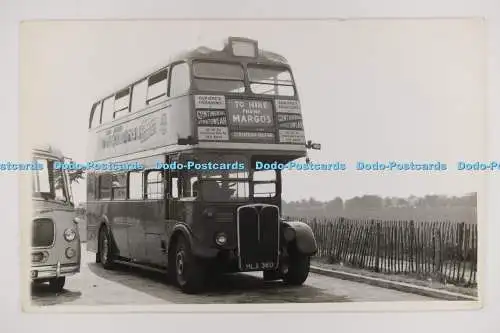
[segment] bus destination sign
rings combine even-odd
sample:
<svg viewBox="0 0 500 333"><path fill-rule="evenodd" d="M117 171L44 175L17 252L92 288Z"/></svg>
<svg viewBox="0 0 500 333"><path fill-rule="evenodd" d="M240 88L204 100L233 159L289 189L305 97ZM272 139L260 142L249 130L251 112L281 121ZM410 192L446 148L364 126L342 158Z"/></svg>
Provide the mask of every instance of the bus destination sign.
<svg viewBox="0 0 500 333"><path fill-rule="evenodd" d="M251 100L240 100L232 99L227 101L227 106L230 124L234 127L259 128L266 128L273 127L274 123L273 114L273 110L271 102L267 101Z"/></svg>
<svg viewBox="0 0 500 333"><path fill-rule="evenodd" d="M202 126L208 125L221 126L227 126L227 121L226 112L223 110L197 110L196 113L197 121L197 125Z"/></svg>

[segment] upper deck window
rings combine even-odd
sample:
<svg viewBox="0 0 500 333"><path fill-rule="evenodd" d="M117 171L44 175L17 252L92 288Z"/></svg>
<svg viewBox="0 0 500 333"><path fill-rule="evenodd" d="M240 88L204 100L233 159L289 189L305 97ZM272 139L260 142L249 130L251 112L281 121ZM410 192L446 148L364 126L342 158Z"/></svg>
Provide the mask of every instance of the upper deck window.
<svg viewBox="0 0 500 333"><path fill-rule="evenodd" d="M131 112L135 112L143 109L146 107L146 103L148 86L148 80L145 79L135 84L132 88L132 104L131 108L132 108Z"/></svg>
<svg viewBox="0 0 500 333"><path fill-rule="evenodd" d="M114 96L112 96L104 100L103 105L101 120L101 124L107 123L113 120L114 110Z"/></svg>
<svg viewBox="0 0 500 333"><path fill-rule="evenodd" d="M91 123L90 127L93 128L97 127L100 123L101 115L101 109L102 103L100 102L96 102L92 107L91 115L92 119L91 118Z"/></svg>
<svg viewBox="0 0 500 333"><path fill-rule="evenodd" d="M181 63L176 65L172 68L171 76L170 89L170 96L173 97L182 95L188 92L190 85L190 79L189 66L185 63Z"/></svg>
<svg viewBox="0 0 500 333"><path fill-rule="evenodd" d="M295 93L293 81L290 71L287 69L273 68L265 66L253 65L248 65L248 73L251 91L256 94L276 95L287 96L294 96Z"/></svg>
<svg viewBox="0 0 500 333"><path fill-rule="evenodd" d="M196 87L200 90L236 93L241 93L245 91L244 78L244 72L243 67L239 64L220 63L212 62L195 62L193 65Z"/></svg>
<svg viewBox="0 0 500 333"><path fill-rule="evenodd" d="M168 69L164 69L156 73L149 77L148 81L147 102L148 104L152 102L156 102L166 97L167 95L167 89Z"/></svg>
<svg viewBox="0 0 500 333"><path fill-rule="evenodd" d="M130 95L130 88L127 88L115 94L114 111L114 116L113 116L115 119L125 115L129 111Z"/></svg>

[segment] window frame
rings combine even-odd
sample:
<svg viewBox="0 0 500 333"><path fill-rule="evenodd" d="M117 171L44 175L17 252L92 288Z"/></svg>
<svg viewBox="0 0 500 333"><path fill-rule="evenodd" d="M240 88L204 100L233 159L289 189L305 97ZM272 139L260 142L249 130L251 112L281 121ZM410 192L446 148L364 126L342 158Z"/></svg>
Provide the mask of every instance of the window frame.
<svg viewBox="0 0 500 333"><path fill-rule="evenodd" d="M184 61L180 61L172 63L168 66L169 70L168 77L168 82L167 97L178 97L187 95L191 91L193 83L193 73L194 71L188 62ZM187 74L188 82L188 87L183 93L173 96L171 91L172 83L172 75L174 71L175 67L179 66L180 65L185 65L188 75Z"/></svg>
<svg viewBox="0 0 500 333"><path fill-rule="evenodd" d="M169 87L170 69L170 65L168 66L163 68L150 75L146 78L147 82L146 101L146 102L145 106L149 106L153 104L153 102L160 100L160 101L164 99L169 97L168 92L169 94ZM150 90L153 85L158 84L165 80L165 92L163 93L150 98ZM152 85L150 82L153 77L158 76L162 77L162 72L166 72L165 77L165 78L155 82Z"/></svg>
<svg viewBox="0 0 500 333"><path fill-rule="evenodd" d="M102 100L102 106L101 111L100 124L103 124L111 122L115 119L113 119L114 113L114 94L103 99ZM103 119L103 117L105 113L105 108L104 110L105 104L105 102L108 100L112 101L110 104L110 108L109 113L111 113L111 117L108 121L104 122Z"/></svg>
<svg viewBox="0 0 500 333"><path fill-rule="evenodd" d="M145 184L145 172L141 171L129 171L127 174L127 200L145 200L145 191L146 187L144 186ZM130 191L131 187L130 184L131 174L136 174L140 175L141 183L141 190L140 192L141 194L140 198L131 198L130 193L132 192Z"/></svg>
<svg viewBox="0 0 500 333"><path fill-rule="evenodd" d="M144 195L143 200L164 200L165 198L165 192L166 186L169 184L166 184L165 175L165 171L160 169L149 169L144 172ZM161 184L162 188L161 197L159 198L150 198L149 185L152 184ZM162 175L162 180L160 181L155 181L149 182L148 179L149 174L153 172L157 172ZM158 194L158 192L153 192L150 194L154 193Z"/></svg>
<svg viewBox="0 0 500 333"><path fill-rule="evenodd" d="M128 189L127 178L127 173L121 172L119 173L111 173L111 200L116 200L120 201L127 200ZM125 177L125 181L124 185L120 186L114 186L113 183L113 176ZM115 196L115 190L117 189L125 189L125 196L122 198L118 198L118 200Z"/></svg>
<svg viewBox="0 0 500 333"><path fill-rule="evenodd" d="M112 178L110 173L103 173L98 175L98 188L97 186L98 194L98 200L112 200ZM108 177L110 178L108 192L109 190L109 196L107 197L103 197L102 186L102 178L104 177Z"/></svg>
<svg viewBox="0 0 500 333"><path fill-rule="evenodd" d="M249 63L245 66L248 85L248 88L251 93L255 95L272 96L278 96L290 98L295 98L298 94L295 79L292 72L291 68L284 66L277 66L266 64ZM252 68L259 69L263 69L274 70L279 71L280 70L288 72L290 76L291 82L290 84L276 83L272 83L260 82L252 80L250 73L250 69L254 69ZM273 90L279 87L291 87L293 91L292 95L271 94L265 93L257 93L252 90L252 84L258 84L262 85L273 86Z"/></svg>
<svg viewBox="0 0 500 333"><path fill-rule="evenodd" d="M137 81L131 85L130 102L130 113L138 112L142 110L148 106L147 102L148 88L149 88L148 81L148 77L146 77L142 79L138 81ZM145 87L144 91L144 95L142 96L143 100L138 105L138 102L134 102L134 97L138 98L133 94L137 91L140 91L136 88L143 84L143 82ZM140 105L141 106L136 109L134 108Z"/></svg>
<svg viewBox="0 0 500 333"><path fill-rule="evenodd" d="M114 97L113 108L113 119L117 119L119 118L123 116L116 116L119 114L125 114L130 112L132 97L132 86L123 89L115 93ZM128 101L127 105L117 110L116 108L117 100L127 97L128 95ZM116 96L120 95L120 97ZM126 92L126 94L123 93Z"/></svg>
<svg viewBox="0 0 500 333"><path fill-rule="evenodd" d="M278 192L278 182L279 174L277 170L274 170L271 169L267 170L252 170L252 178L251 182L252 192L252 198L267 199L272 199L277 197L279 193ZM260 185L261 184L273 184L274 186L274 194L271 196L265 196L261 195L257 196L255 195L255 191L256 185ZM274 180L255 180L255 174L259 174L261 172L268 172L270 171L274 171Z"/></svg>
<svg viewBox="0 0 500 333"><path fill-rule="evenodd" d="M89 129L95 128L101 125L102 112L103 100L99 100L93 104L91 111L91 116L89 122ZM100 112L99 113L99 118L95 118L96 116L96 111ZM97 124L94 124L94 119L97 119Z"/></svg>

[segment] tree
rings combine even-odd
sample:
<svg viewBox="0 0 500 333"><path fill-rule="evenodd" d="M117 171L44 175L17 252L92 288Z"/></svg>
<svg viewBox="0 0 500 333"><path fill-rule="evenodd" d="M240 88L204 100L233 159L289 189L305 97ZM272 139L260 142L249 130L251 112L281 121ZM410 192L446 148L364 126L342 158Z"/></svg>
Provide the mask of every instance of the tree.
<svg viewBox="0 0 500 333"><path fill-rule="evenodd" d="M335 199L328 202L325 207L327 217L328 216L332 215L330 216L341 215L343 212L344 206L343 201L340 197L336 197Z"/></svg>
<svg viewBox="0 0 500 333"><path fill-rule="evenodd" d="M78 185L79 181L84 179L84 173L83 169L78 170L70 171L69 174L70 183L76 182Z"/></svg>

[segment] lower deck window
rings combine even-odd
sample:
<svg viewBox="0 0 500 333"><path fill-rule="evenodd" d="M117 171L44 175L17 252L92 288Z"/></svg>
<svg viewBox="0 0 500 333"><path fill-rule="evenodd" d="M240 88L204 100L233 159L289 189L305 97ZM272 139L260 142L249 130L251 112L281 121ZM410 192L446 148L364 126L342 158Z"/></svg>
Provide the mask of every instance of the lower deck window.
<svg viewBox="0 0 500 333"><path fill-rule="evenodd" d="M163 199L164 195L164 190L163 173L164 172L155 170L153 171L149 171L147 174L147 199Z"/></svg>

